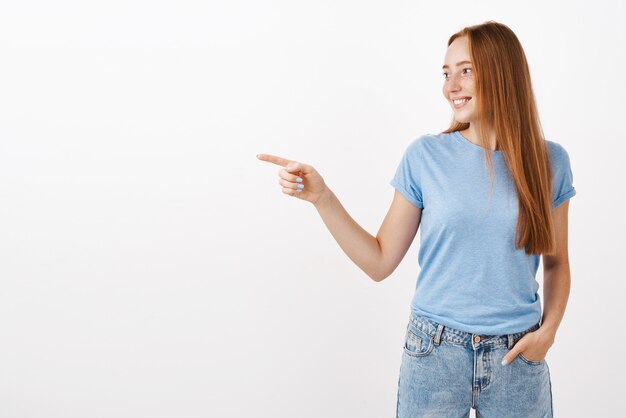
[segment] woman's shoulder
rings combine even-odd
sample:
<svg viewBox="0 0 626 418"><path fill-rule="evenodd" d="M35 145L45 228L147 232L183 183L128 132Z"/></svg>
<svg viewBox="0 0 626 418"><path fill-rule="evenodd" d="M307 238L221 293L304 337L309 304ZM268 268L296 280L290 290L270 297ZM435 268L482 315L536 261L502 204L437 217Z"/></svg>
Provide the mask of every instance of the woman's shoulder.
<svg viewBox="0 0 626 418"><path fill-rule="evenodd" d="M562 173L566 173L571 172L571 164L569 154L565 148L561 143L555 141L547 140L546 138L546 143L549 151L550 157L550 166L552 167L552 171L558 175Z"/></svg>
<svg viewBox="0 0 626 418"><path fill-rule="evenodd" d="M569 160L569 155L567 151L564 146L560 143L555 141L546 139L545 141L546 143L551 157L554 161Z"/></svg>
<svg viewBox="0 0 626 418"><path fill-rule="evenodd" d="M418 136L410 142L409 147L415 149L426 147L430 147L437 144L445 143L449 143L453 134L454 133L448 133L443 132L439 133L425 133Z"/></svg>
<svg viewBox="0 0 626 418"><path fill-rule="evenodd" d="M564 148L560 143L552 140L545 139L545 141L547 145L550 152L557 151L557 152Z"/></svg>

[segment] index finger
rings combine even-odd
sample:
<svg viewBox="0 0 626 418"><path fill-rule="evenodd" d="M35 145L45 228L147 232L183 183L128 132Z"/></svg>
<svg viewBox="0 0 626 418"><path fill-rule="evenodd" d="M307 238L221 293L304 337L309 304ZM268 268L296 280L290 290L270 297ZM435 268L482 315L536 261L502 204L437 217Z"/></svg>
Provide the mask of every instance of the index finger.
<svg viewBox="0 0 626 418"><path fill-rule="evenodd" d="M267 154L258 154L257 157L260 160L266 161L272 163L285 167L289 166L289 164L293 161L278 156Z"/></svg>

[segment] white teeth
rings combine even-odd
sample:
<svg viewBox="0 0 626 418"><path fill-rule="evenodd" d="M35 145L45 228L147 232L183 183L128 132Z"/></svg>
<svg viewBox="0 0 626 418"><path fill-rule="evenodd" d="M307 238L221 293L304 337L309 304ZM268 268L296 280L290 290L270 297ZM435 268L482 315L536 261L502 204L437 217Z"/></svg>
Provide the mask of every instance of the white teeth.
<svg viewBox="0 0 626 418"><path fill-rule="evenodd" d="M465 102L469 100L467 99L458 99L460 100L455 100L453 101L455 105L456 103L457 105Z"/></svg>

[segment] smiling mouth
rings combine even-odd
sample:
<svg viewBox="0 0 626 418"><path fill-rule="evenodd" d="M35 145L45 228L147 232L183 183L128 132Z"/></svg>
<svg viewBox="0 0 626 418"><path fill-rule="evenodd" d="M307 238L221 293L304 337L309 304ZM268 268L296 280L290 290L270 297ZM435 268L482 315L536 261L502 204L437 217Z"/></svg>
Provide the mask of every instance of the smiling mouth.
<svg viewBox="0 0 626 418"><path fill-rule="evenodd" d="M467 102L471 100L471 97L464 97L466 98L452 100L453 106L458 109L459 108L463 107Z"/></svg>
<svg viewBox="0 0 626 418"><path fill-rule="evenodd" d="M467 98L453 100L453 103L456 104L461 104L466 102L472 99L470 98L472 97L465 97Z"/></svg>

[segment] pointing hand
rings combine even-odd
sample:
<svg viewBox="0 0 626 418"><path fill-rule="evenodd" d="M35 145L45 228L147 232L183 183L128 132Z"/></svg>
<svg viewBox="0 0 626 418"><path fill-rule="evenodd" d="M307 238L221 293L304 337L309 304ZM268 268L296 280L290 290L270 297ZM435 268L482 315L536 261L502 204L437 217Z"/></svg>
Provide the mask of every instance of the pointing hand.
<svg viewBox="0 0 626 418"><path fill-rule="evenodd" d="M308 201L315 204L323 198L329 190L320 174L310 165L305 164L290 160L277 156L266 154L258 154L257 159L269 162L284 167L278 171L279 179L279 183L282 187L282 192L289 195Z"/></svg>

